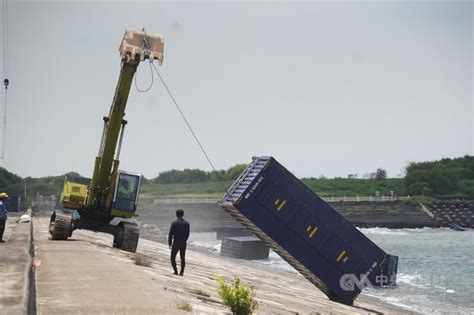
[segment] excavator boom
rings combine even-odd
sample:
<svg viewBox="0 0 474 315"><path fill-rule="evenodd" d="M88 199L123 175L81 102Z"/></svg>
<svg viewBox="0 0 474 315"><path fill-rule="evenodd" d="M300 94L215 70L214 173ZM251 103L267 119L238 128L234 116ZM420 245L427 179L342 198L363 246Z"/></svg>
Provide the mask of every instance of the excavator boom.
<svg viewBox="0 0 474 315"><path fill-rule="evenodd" d="M149 34L143 31L137 31L126 29L119 50L121 56L122 62L121 70L114 97L108 117L104 117L104 129L98 157L96 159L92 178L86 205L104 208L110 208L111 196L114 189L114 181L118 167L118 157L119 153L117 150L117 157L114 161L114 156L120 135L123 131L126 123L124 119L126 106L133 78L137 68L140 62L147 59L151 62L157 60L161 64L163 60L163 39L160 35Z"/></svg>
<svg viewBox="0 0 474 315"><path fill-rule="evenodd" d="M118 170L121 145L125 126L127 122L124 118L128 98L135 73L140 62L147 60L152 63L156 59L161 66L163 59L163 52L164 48L162 36L148 33L143 30L137 31L126 29L119 47L121 59L121 69L112 104L108 115L103 118L104 124L98 155L95 160L93 175L91 179L79 178L66 178L61 198L61 205L67 209L77 210L79 217L74 217L68 213L54 212L51 217L50 232L53 239L67 239L72 233L74 229L85 229L114 234L114 246L134 252L138 243L139 230L135 222L122 221L117 225L110 225L110 221L115 217L131 219L135 214L139 191L141 175Z"/></svg>

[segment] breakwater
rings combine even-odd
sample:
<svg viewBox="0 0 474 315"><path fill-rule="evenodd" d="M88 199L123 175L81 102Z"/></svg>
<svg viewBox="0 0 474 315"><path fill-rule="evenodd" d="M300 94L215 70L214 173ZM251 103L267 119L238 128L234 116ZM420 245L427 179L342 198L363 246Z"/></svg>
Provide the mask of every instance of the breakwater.
<svg viewBox="0 0 474 315"><path fill-rule="evenodd" d="M437 221L439 225L447 227L456 226L464 228L474 228L474 200L437 200L432 203L429 207L424 207L424 209L428 215L436 221Z"/></svg>
<svg viewBox="0 0 474 315"><path fill-rule="evenodd" d="M369 202L366 201L362 202L329 202L336 210L350 222L356 226L365 228L372 227L401 228L411 228L438 227L439 223L425 213L419 203L402 201L379 201Z"/></svg>

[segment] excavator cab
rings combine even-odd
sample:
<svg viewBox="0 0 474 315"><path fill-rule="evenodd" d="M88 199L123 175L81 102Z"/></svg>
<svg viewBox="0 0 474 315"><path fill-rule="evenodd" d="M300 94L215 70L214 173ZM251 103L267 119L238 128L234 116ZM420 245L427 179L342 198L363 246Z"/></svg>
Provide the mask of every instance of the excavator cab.
<svg viewBox="0 0 474 315"><path fill-rule="evenodd" d="M142 175L128 172L119 171L116 181L114 196L112 203L112 208L111 215L116 217L129 218L133 217L135 213L137 207L139 191L141 182Z"/></svg>

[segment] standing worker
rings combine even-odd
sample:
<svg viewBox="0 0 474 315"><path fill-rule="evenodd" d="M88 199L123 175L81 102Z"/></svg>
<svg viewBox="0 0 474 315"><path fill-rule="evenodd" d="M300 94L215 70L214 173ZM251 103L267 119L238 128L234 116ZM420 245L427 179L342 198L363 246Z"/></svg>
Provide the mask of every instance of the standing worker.
<svg viewBox="0 0 474 315"><path fill-rule="evenodd" d="M185 266L185 259L186 243L189 237L190 233L190 226L188 222L183 219L184 213L183 209L178 209L176 212L177 219L172 222L169 233L168 239L169 247L171 250L171 262L175 275L178 275L176 263L176 256L179 250L180 255L181 267L179 275L183 277Z"/></svg>
<svg viewBox="0 0 474 315"><path fill-rule="evenodd" d="M6 193L2 192L1 194L0 192L0 243L5 243L5 241L3 241L3 234L5 229L5 225L7 218L7 210L2 202L8 199L8 195Z"/></svg>
<svg viewBox="0 0 474 315"><path fill-rule="evenodd" d="M118 198L129 199L135 199L133 195L133 190L129 182L126 178L125 178L120 181L118 191Z"/></svg>

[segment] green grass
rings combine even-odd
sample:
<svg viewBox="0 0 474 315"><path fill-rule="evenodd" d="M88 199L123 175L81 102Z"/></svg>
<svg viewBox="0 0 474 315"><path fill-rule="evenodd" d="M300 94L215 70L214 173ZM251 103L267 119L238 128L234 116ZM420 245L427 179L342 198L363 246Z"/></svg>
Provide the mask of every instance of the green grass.
<svg viewBox="0 0 474 315"><path fill-rule="evenodd" d="M232 183L231 181L223 182L224 186L219 182L188 183L165 184L153 183L149 182L142 185L140 198L143 199L156 198L169 196L185 198L191 198L197 196L201 198L218 198L222 196Z"/></svg>
<svg viewBox="0 0 474 315"><path fill-rule="evenodd" d="M379 191L381 195L390 196L390 191L394 191L395 194L402 195L407 195L403 179L387 179L378 181L366 179L302 179L305 184L319 195L324 197L337 196L345 196L349 197L362 196L370 196L375 194L375 191ZM143 184L141 190L141 200L151 199L163 197L186 198L220 198L231 185L233 181L225 181L224 186L219 182L210 182L178 184L161 184L148 182Z"/></svg>
<svg viewBox="0 0 474 315"><path fill-rule="evenodd" d="M428 206L432 204L433 200L433 198L428 196L420 195L416 195L414 196L410 196L410 198L406 200L402 201L402 204L411 203L423 203L423 204Z"/></svg>
<svg viewBox="0 0 474 315"><path fill-rule="evenodd" d="M363 196L370 196L375 194L375 191L379 191L381 195L390 196L390 191L392 191L398 195L405 195L407 194L403 179L390 179L380 180L358 179L344 179L339 178L335 179L303 179L303 182L311 189L319 195L324 197L335 196L346 196L350 197Z"/></svg>

